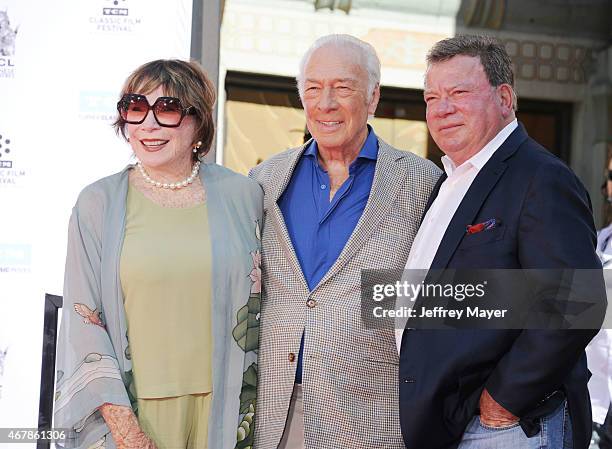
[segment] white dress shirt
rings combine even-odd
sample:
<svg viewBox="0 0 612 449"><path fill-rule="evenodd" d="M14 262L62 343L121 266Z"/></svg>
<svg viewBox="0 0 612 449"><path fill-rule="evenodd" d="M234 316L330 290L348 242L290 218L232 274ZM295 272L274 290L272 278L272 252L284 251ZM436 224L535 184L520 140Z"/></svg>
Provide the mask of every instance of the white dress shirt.
<svg viewBox="0 0 612 449"><path fill-rule="evenodd" d="M592 420L599 424L603 424L610 406L612 394L612 330L602 328L586 348L588 367L592 374L588 384L592 410Z"/></svg>
<svg viewBox="0 0 612 449"><path fill-rule="evenodd" d="M442 239L451 220L469 188L479 172L518 125L516 118L505 127L477 153L458 167L454 163L446 154L441 158L447 177L442 184L438 194L425 216L412 245L406 265L404 270L428 270L437 252ZM398 351L400 350L403 331L403 326L396 328L396 340Z"/></svg>
<svg viewBox="0 0 612 449"><path fill-rule="evenodd" d="M603 328L595 337L586 348L588 367L592 374L588 384L592 410L592 420L600 425L604 423L612 397L612 330ZM604 269L612 269L612 224L598 232L597 243L597 254L602 262ZM609 303L612 302L612 287L610 283L611 275L605 272L606 287ZM603 324L610 322L607 313Z"/></svg>

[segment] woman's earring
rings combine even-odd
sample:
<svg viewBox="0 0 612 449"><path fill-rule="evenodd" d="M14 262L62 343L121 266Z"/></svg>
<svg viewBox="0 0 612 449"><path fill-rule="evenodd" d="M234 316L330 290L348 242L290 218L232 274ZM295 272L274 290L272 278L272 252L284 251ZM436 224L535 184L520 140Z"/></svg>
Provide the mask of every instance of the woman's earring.
<svg viewBox="0 0 612 449"><path fill-rule="evenodd" d="M200 149L201 145L202 147L202 142L200 141L198 141L194 147L193 149L193 153L198 153Z"/></svg>

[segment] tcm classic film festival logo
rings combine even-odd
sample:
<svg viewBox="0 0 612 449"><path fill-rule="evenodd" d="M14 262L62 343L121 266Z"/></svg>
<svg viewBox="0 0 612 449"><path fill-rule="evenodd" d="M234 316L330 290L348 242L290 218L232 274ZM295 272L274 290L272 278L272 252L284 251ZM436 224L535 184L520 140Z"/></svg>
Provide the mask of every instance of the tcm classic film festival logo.
<svg viewBox="0 0 612 449"><path fill-rule="evenodd" d="M0 11L0 78L14 78L15 74L15 62L14 58L17 32L17 28L12 26L9 18L8 11Z"/></svg>
<svg viewBox="0 0 612 449"><path fill-rule="evenodd" d="M16 186L25 175L25 170L21 169L15 164L15 160L13 148L14 148L13 143L10 137L0 129L0 189L7 187Z"/></svg>
<svg viewBox="0 0 612 449"><path fill-rule="evenodd" d="M105 0L101 9L101 14L89 17L89 22L94 27L94 31L104 33L108 32L129 33L134 31L140 25L142 18L131 15L127 4L127 0Z"/></svg>

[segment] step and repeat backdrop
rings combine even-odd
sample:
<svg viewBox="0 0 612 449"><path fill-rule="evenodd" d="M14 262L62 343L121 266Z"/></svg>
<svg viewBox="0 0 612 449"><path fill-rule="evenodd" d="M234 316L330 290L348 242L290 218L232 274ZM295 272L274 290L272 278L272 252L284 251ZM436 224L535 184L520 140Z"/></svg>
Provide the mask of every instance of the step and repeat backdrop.
<svg viewBox="0 0 612 449"><path fill-rule="evenodd" d="M160 58L190 58L192 0L0 0L0 428L37 426L44 303L44 293L62 294L67 225L72 208L80 189L97 179L120 170L131 160L131 152L127 144L116 136L110 125L115 116L119 90L128 74L143 62Z"/></svg>

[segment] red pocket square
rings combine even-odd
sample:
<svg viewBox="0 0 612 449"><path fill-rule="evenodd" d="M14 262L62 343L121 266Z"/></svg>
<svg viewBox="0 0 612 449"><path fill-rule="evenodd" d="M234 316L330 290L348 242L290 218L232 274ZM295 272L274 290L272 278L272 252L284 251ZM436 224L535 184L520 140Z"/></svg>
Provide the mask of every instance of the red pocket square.
<svg viewBox="0 0 612 449"><path fill-rule="evenodd" d="M466 234L474 234L483 231L492 229L501 225L501 220L493 218L481 223L476 224L472 225L467 225L466 230Z"/></svg>

